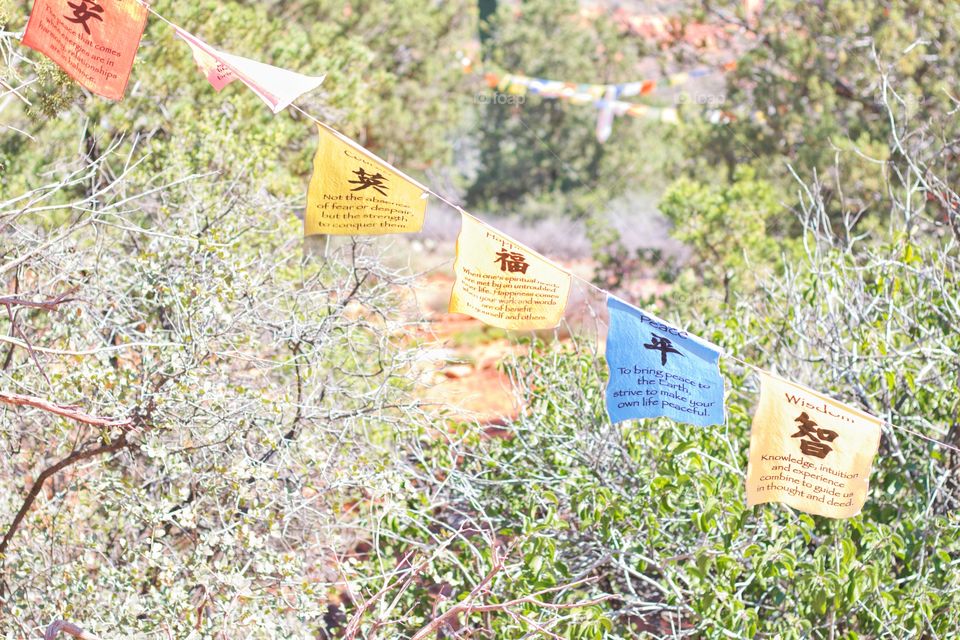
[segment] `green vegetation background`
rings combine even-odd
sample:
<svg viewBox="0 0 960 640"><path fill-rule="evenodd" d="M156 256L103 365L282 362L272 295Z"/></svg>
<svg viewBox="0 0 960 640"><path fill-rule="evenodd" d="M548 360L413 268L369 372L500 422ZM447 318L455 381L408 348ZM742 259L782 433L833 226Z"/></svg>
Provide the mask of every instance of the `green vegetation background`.
<svg viewBox="0 0 960 640"><path fill-rule="evenodd" d="M415 399L416 345L399 337L417 329L398 314L411 302L410 282L378 265L384 243L345 244L323 256L301 255L299 221L314 143L311 123L291 110L275 117L242 86L214 93L166 23L150 18L126 99L117 105L87 95L42 57L19 47L11 34L25 27L29 3L1 0L2 80L14 87L36 75L27 106L6 96L0 138L0 262L6 290L42 294L79 286L81 312L25 313L0 319L2 333L65 349L147 342L166 346L83 358L45 357L40 368L23 349L2 348L2 387L78 403L106 415L135 411L139 427L130 435L6 409L0 415L0 522L5 530L38 472L85 442L122 442L120 452L52 484L11 541L0 563L0 634L32 638L57 617L81 623L104 637L412 637L440 617L442 637L952 638L960 632L959 457L920 439L886 431L863 515L843 522L811 517L778 505L746 508L743 482L756 384L746 369L730 364L726 427L704 430L659 419L611 426L602 407L604 369L591 341L531 343L530 354L506 365L528 405L504 438L491 438L482 425L450 422ZM696 99L683 103L681 127L619 117L607 145L595 142L593 109L529 97L523 105L481 104L482 81L459 68L464 53L492 69L582 82L633 81L640 61L652 58L666 71L710 58L690 44L661 45L623 32L611 18L585 20L572 0L504 2L481 23L474 2L157 1L158 12L221 49L329 79L299 104L415 176L451 185L477 213L586 222L602 282L625 289L636 277L654 275L672 284L665 296L639 301L738 355L932 437L960 445L960 290L957 280L958 8L938 2L768 2L756 21L734 2L681 4L677 26L704 21L736 27L741 64L724 80L723 125L703 119ZM607 220L610 201L661 191L660 209L689 253L682 262L628 249ZM38 256L30 253L64 229L71 235Z"/></svg>

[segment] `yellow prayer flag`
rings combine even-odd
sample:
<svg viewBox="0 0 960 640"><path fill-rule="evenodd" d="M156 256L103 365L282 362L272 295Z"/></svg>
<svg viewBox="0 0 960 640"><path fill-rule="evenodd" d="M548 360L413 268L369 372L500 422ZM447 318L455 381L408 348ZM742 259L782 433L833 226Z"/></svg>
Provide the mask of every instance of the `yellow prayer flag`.
<svg viewBox="0 0 960 640"><path fill-rule="evenodd" d="M422 227L427 204L425 190L347 138L318 125L319 141L314 161L314 171L309 186L304 223L304 235L326 234L341 235L370 235L419 232Z"/></svg>
<svg viewBox="0 0 960 640"><path fill-rule="evenodd" d="M492 326L514 330L548 329L558 325L563 315L570 288L570 276L535 252L486 226L468 214L463 213L454 267L456 278L449 306L449 312L467 314Z"/></svg>
<svg viewBox="0 0 960 640"><path fill-rule="evenodd" d="M660 121L664 123L675 124L679 124L679 116L678 111L674 108L664 108L660 113Z"/></svg>
<svg viewBox="0 0 960 640"><path fill-rule="evenodd" d="M877 418L811 390L761 371L761 391L759 404L752 425L746 486L748 506L776 501L782 502L802 511L831 518L847 518L859 514L866 499L872 462L879 446L882 422Z"/></svg>

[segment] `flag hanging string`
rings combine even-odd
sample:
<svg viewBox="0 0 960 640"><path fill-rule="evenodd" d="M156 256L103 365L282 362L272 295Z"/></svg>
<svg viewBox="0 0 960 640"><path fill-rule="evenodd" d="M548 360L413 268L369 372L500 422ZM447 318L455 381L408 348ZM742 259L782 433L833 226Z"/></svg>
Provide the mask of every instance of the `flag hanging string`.
<svg viewBox="0 0 960 640"><path fill-rule="evenodd" d="M487 227L500 233L496 228L464 210L460 205L452 202L448 199L377 156L345 135L320 120L296 104L290 104L292 108L318 125L373 159L384 164L399 175L441 202ZM960 454L960 447L935 439L907 427L895 424L881 418L876 417L883 425L922 439ZM579 282L586 285L604 296L612 295L607 291L569 270L547 259L551 264ZM724 350L722 355L748 368L757 373L764 373L783 379ZM136 0L147 8L149 12L171 27L178 29L176 25L152 8L146 0Z"/></svg>
<svg viewBox="0 0 960 640"><path fill-rule="evenodd" d="M923 439L951 450L960 453L960 447L935 439L906 427L892 423L877 416L874 416L868 412L864 412L877 419L884 425L892 429L898 430ZM790 382L783 377L757 366L729 353L724 353L724 356L752 370L756 373L764 373L785 381ZM825 395L814 390L819 395Z"/></svg>

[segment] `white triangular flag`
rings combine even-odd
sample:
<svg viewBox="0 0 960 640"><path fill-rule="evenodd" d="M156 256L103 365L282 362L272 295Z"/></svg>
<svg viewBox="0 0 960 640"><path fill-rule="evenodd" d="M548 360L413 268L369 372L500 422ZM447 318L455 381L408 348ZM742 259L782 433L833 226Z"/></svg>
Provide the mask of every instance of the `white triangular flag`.
<svg viewBox="0 0 960 640"><path fill-rule="evenodd" d="M183 39L191 48L195 61L210 83L218 92L233 81L238 79L248 86L254 93L270 107L274 114L278 113L288 106L300 96L319 87L326 76L308 76L239 56L217 50L191 34L179 28L175 28L177 37Z"/></svg>

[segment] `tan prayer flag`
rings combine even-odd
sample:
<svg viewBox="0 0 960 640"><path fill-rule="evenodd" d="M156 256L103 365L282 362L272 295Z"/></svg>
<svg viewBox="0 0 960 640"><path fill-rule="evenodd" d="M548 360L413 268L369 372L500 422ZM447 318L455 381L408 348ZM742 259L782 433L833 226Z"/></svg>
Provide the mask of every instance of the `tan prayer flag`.
<svg viewBox="0 0 960 640"><path fill-rule="evenodd" d="M777 500L802 511L831 518L847 518L859 514L866 499L872 462L879 446L882 420L839 402L810 389L761 371L761 391L759 404L752 425L746 486L748 507Z"/></svg>
<svg viewBox="0 0 960 640"><path fill-rule="evenodd" d="M489 325L512 330L548 329L558 325L563 315L570 287L570 275L533 251L488 227L462 211L462 227L457 242L456 260L454 267L456 278L449 306L449 312L467 314Z"/></svg>
<svg viewBox="0 0 960 640"><path fill-rule="evenodd" d="M370 235L419 232L422 227L427 204L425 189L392 168L346 137L318 125L319 142L314 161L314 171L309 187L304 227L305 235L325 234L344 235Z"/></svg>

